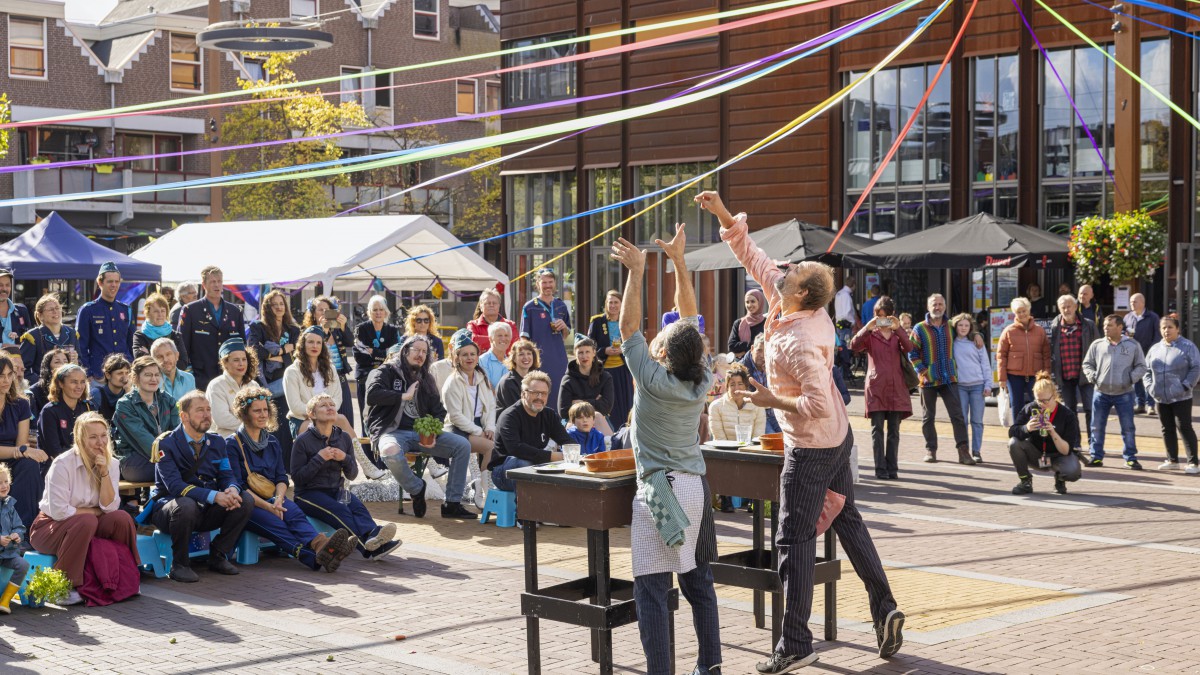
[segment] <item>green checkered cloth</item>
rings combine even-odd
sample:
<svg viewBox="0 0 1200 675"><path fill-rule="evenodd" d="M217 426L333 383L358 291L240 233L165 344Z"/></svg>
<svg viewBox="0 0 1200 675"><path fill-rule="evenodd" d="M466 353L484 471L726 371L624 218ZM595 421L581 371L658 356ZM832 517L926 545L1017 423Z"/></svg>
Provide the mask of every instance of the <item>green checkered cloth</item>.
<svg viewBox="0 0 1200 675"><path fill-rule="evenodd" d="M644 499L659 534L668 547L677 548L684 543L684 533L690 522L676 498L665 470L650 472L644 479Z"/></svg>

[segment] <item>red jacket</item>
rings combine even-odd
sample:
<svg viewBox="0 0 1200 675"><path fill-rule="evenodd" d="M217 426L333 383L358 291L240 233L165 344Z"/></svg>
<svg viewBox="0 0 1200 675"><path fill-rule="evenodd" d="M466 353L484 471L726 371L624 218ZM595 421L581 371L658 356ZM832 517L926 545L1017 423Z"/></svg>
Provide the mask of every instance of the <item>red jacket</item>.
<svg viewBox="0 0 1200 675"><path fill-rule="evenodd" d="M112 540L99 537L94 537L89 545L84 572L84 585L76 589L89 606L102 606L122 601L140 592L140 573L132 552L125 546Z"/></svg>
<svg viewBox="0 0 1200 675"><path fill-rule="evenodd" d="M868 356L868 372L864 390L866 406L865 415L869 416L872 412L902 412L902 420L912 415L912 407L908 389L905 384L900 359L905 358L915 347L905 331L896 323L898 328L887 341L882 336L882 331L874 331L863 328L851 339L850 348L856 352L865 352Z"/></svg>
<svg viewBox="0 0 1200 675"><path fill-rule="evenodd" d="M490 338L488 334L489 325L481 314L479 318L469 321L467 325L471 331L473 340L479 348L480 355L490 350ZM519 335L516 324L512 321L506 318L500 317L499 321L509 325L511 331L512 339L509 346L509 352L511 352L512 343L518 339Z"/></svg>

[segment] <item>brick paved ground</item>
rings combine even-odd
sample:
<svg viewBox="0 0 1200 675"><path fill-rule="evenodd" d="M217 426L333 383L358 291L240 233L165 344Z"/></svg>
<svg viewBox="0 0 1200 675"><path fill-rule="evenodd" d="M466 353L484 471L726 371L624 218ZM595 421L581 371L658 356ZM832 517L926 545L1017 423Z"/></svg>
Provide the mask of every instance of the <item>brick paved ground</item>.
<svg viewBox="0 0 1200 675"><path fill-rule="evenodd" d="M872 480L865 420L852 418L861 449L864 480L855 491L890 573L898 601L911 614L905 649L889 663L875 657L863 592L847 562L839 590L840 640L816 643L822 659L812 671L839 673L1092 673L1200 672L1200 644L1195 633L1200 581L1195 571L1200 554L1200 477L1113 468L1088 470L1066 498L1052 494L1050 479L1037 475L1033 497L1015 498L1008 492L1016 478L1002 458L1001 429L990 429L982 467L922 463L923 445L915 420L903 425L900 482ZM141 597L110 608L21 609L0 620L0 673L210 673L227 671L298 673L525 673L524 622L516 609L522 585L520 531L439 519L435 506L426 520L394 515L394 505L373 505L377 517L395 519L406 542L401 554L378 564L352 559L335 576L310 572L294 562L269 556L232 579L201 573L202 583L187 586L164 580L145 580ZM748 673L769 647L769 632L753 628L749 594L725 587L719 588L726 673ZM543 584L578 575L587 566L582 530L544 527L540 533ZM544 673L595 673L585 633L563 625L542 623ZM635 626L615 631L616 659L620 672L641 672L644 666ZM748 514L718 515L722 547L746 546L750 534ZM687 609L677 614L679 670L689 672L696 654ZM614 575L628 576L628 533L612 534ZM1144 462L1149 468L1161 460L1161 441L1145 437Z"/></svg>

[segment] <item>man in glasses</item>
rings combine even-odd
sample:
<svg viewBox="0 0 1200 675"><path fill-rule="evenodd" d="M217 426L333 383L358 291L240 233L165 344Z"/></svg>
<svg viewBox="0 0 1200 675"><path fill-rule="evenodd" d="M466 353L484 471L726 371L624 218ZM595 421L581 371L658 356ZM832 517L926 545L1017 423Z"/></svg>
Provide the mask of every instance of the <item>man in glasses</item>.
<svg viewBox="0 0 1200 675"><path fill-rule="evenodd" d="M493 482L496 488L507 491L515 491L515 484L507 476L507 471L531 465L562 460L562 453L556 448L574 442L563 425L554 406L546 405L550 399L551 385L550 376L540 371L530 370L522 380L520 405L512 405L502 412L497 423L496 443L488 467L492 472Z"/></svg>

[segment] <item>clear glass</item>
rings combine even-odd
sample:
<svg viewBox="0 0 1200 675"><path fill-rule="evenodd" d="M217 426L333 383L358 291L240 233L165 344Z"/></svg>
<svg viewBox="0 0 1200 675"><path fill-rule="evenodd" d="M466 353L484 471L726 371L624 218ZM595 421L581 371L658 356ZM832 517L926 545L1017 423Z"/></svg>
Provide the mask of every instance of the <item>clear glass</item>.
<svg viewBox="0 0 1200 675"><path fill-rule="evenodd" d="M752 427L748 424L736 424L735 429L736 441L740 444L745 444L749 443L752 437Z"/></svg>
<svg viewBox="0 0 1200 675"><path fill-rule="evenodd" d="M576 466L580 464L581 445L577 444L564 444L561 448L564 462Z"/></svg>

